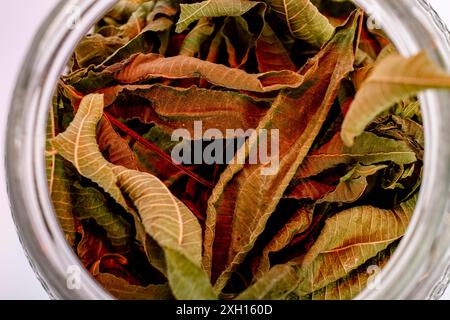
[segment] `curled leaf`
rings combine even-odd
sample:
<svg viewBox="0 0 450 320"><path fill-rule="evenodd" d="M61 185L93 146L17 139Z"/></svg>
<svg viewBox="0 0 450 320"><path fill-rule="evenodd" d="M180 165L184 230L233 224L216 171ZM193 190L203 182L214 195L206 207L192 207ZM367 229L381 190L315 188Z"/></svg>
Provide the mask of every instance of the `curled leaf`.
<svg viewBox="0 0 450 320"><path fill-rule="evenodd" d="M114 170L118 177L121 189L129 196L138 210L146 231L158 244L164 251L167 266L169 283L176 298L181 299L214 299L215 295L208 278L201 266L201 252L202 240L201 229L195 216L180 201L175 198L161 181L152 175L122 168L117 166Z"/></svg>
<svg viewBox="0 0 450 320"><path fill-rule="evenodd" d="M355 144L351 147L346 147L343 143L339 134L335 135L331 141L319 149L311 153L305 160L297 174L296 178L305 178L314 176L320 174L326 170L343 164L347 165L353 162L359 162L365 165L379 164L385 162L393 162L399 164L409 164L416 161L416 155L408 146L405 142L384 138L371 133L366 132L356 139Z"/></svg>
<svg viewBox="0 0 450 320"><path fill-rule="evenodd" d="M131 227L128 222L119 215L112 212L107 206L105 197L99 191L94 188L90 187L85 188L78 184L73 186L73 191L75 199L74 204L74 210L81 220L94 219L99 226L103 227L113 247L122 252L126 251L131 239Z"/></svg>
<svg viewBox="0 0 450 320"><path fill-rule="evenodd" d="M327 220L320 235L306 255L300 259L299 274L301 281L299 286L296 290L300 296L314 292L338 280L373 257L403 236L412 216L417 198L414 197L392 210L387 210L366 206L352 208L339 213Z"/></svg>
<svg viewBox="0 0 450 320"><path fill-rule="evenodd" d="M112 274L106 273L94 273L94 278L114 296L118 299L123 300L172 300L173 298L171 291L168 285L149 285L144 287L130 284L127 281Z"/></svg>
<svg viewBox="0 0 450 320"><path fill-rule="evenodd" d="M202 128L206 134L205 139L210 138L208 129L215 129L224 133L241 129L245 131L256 127L269 108L269 100L256 100L246 95L230 91L204 89L193 87L186 89L182 89L159 85L152 85L145 88L128 86L124 88L117 88L121 93L115 103L107 110L113 115L127 120L138 119L144 123L156 125L169 135L175 130L181 128L188 130L192 138L195 134L195 121L202 121ZM230 133L229 138L233 138Z"/></svg>
<svg viewBox="0 0 450 320"><path fill-rule="evenodd" d="M268 4L276 13L280 18L284 20L292 35L307 42L316 47L319 48L327 42L333 36L334 28L330 23L326 17L321 14L317 8L312 4L310 0L267 0Z"/></svg>
<svg viewBox="0 0 450 320"><path fill-rule="evenodd" d="M312 219L312 210L302 208L298 210L294 214L289 220L281 229L272 239L269 244L265 247L262 253L258 268L258 271L254 278L258 279L263 276L268 277L268 273L270 269L270 254L277 252L284 248L292 241L295 236L304 232L311 225Z"/></svg>
<svg viewBox="0 0 450 320"><path fill-rule="evenodd" d="M355 138L361 134L369 123L378 115L403 99L410 97L422 90L429 89L450 88L450 76L429 58L427 53L422 52L408 59L397 54L393 54L384 59L375 67L370 75L357 93L348 113L345 118L341 133L342 139L347 146L352 146Z"/></svg>
<svg viewBox="0 0 450 320"><path fill-rule="evenodd" d="M291 59L288 52L284 46L270 26L266 23L263 28L262 33L260 37L257 41L255 51L259 67L259 72L265 72L273 70L287 70L296 71L297 68Z"/></svg>
<svg viewBox="0 0 450 320"><path fill-rule="evenodd" d="M209 0L191 4L180 4L181 13L177 25L176 32L180 33L187 29L191 23L204 17L238 16L240 16L247 12L256 6L261 5L266 6L262 3L243 0Z"/></svg>
<svg viewBox="0 0 450 320"><path fill-rule="evenodd" d="M123 166L128 168L138 170L138 162L135 155L131 149L129 145L113 128L111 122L107 118L103 117L100 121L97 130L97 138L100 150L102 154L106 154L110 162L116 165Z"/></svg>
<svg viewBox="0 0 450 320"><path fill-rule="evenodd" d="M199 20L197 25L193 29L185 38L179 52L180 55L193 57L197 55L200 51L201 46L212 34L214 30L214 24L205 18Z"/></svg>
<svg viewBox="0 0 450 320"><path fill-rule="evenodd" d="M279 149L277 155L281 161L271 174L265 174L270 164L246 165L230 165L222 175L208 202L207 225L205 236L204 262L208 269L212 267L212 276L217 290L221 290L226 284L231 274L243 260L254 244L287 188L297 169L303 161L318 134L335 99L341 81L353 68L356 32L361 15L358 11L349 18L345 26L339 29L335 36L327 45L301 72L306 76L302 86L296 90L282 92L257 129L279 129ZM252 149L257 140L254 136L241 151L246 152Z"/></svg>
<svg viewBox="0 0 450 320"><path fill-rule="evenodd" d="M133 83L149 79L159 78L178 79L200 77L215 85L236 90L242 90L258 92L276 91L285 88L294 88L299 86L303 80L301 75L295 73L290 71L275 71L258 74L250 74L242 70L229 68L223 65L212 63L191 57L179 56L165 58L161 56L153 54L146 55L137 55L116 75L116 79L122 83Z"/></svg>
<svg viewBox="0 0 450 320"><path fill-rule="evenodd" d="M81 103L75 118L65 132L58 135L55 139L51 140L51 144L58 152L63 157L72 163L77 171L83 176L97 183L103 190L111 195L117 202L125 208L129 208L120 190L117 185L117 178L112 169L112 164L105 160L99 149L95 134L97 125L103 115L103 95L97 95L93 94L84 98Z"/></svg>
<svg viewBox="0 0 450 320"><path fill-rule="evenodd" d="M341 179L335 190L329 193L322 198L317 203L331 202L342 203L351 203L355 202L360 199L366 190L368 186L367 178L375 174L379 171L386 168L386 165L381 165L363 166L358 163L348 174L341 178Z"/></svg>

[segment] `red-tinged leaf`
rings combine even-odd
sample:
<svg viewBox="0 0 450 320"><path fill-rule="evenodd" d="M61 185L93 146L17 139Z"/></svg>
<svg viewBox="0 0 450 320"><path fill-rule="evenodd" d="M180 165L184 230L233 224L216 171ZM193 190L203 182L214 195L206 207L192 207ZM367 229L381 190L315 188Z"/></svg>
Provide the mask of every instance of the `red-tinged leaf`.
<svg viewBox="0 0 450 320"><path fill-rule="evenodd" d="M336 97L341 81L352 71L358 30L362 12L357 12L350 17L346 25L342 27L318 55L307 64L301 72L305 76L304 84L296 90L286 91L281 94L259 126L259 129L279 129L279 162L278 170L270 175L265 174L268 164L248 165L230 165L222 176L213 192L208 204L207 228L205 234L204 265L212 270L212 278L217 291L222 290L233 272L244 259L265 227L266 223L278 204L295 172L306 156L322 126ZM251 137L248 150L253 148L258 139ZM240 152L246 153L245 146Z"/></svg>
<svg viewBox="0 0 450 320"><path fill-rule="evenodd" d="M102 257L107 254L111 253L110 249L107 246L106 236L101 234L94 228L90 227L86 227L80 226L80 233L82 234L82 238L80 242L77 247L77 252L78 256L85 267L89 268L97 261Z"/></svg>
<svg viewBox="0 0 450 320"><path fill-rule="evenodd" d="M286 88L297 88L302 82L302 76L291 71L276 71L258 74L250 74L242 70L229 68L223 65L212 63L195 58L180 56L165 58L159 55L153 54L144 55L140 54L131 59L115 77L120 83L134 83L145 80L159 78L178 79L199 77L207 80L211 83L215 85L231 89L258 92L265 92L274 91Z"/></svg>
<svg viewBox="0 0 450 320"><path fill-rule="evenodd" d="M135 155L131 149L127 141L122 138L114 129L111 124L108 118L103 117L99 123L97 129L97 139L99 146L100 150L106 157L111 163L128 168L128 169L137 170L139 166Z"/></svg>
<svg viewBox="0 0 450 320"><path fill-rule="evenodd" d="M235 130L242 129L246 131L257 127L258 123L266 113L270 105L268 100L257 100L243 94L229 91L210 90L193 87L186 89L182 89L159 85L149 86L128 86L111 88L111 92L115 90L116 100L107 110L113 116L127 120L136 119L148 124L155 124L170 136L174 130L181 128L188 130L193 138L195 134L194 121L202 121L202 131L210 129L217 129L225 134L227 130ZM226 138L233 138L232 136Z"/></svg>
<svg viewBox="0 0 450 320"><path fill-rule="evenodd" d="M287 70L295 71L298 69L292 61L287 51L284 46L270 26L266 23L262 31L262 33L256 44L256 49L255 51L257 59L260 72L274 71Z"/></svg>
<svg viewBox="0 0 450 320"><path fill-rule="evenodd" d="M335 190L336 186L331 185L312 180L305 180L294 187L285 197L289 199L294 199L299 200L303 199L318 200L322 198L327 194Z"/></svg>
<svg viewBox="0 0 450 320"><path fill-rule="evenodd" d="M185 38L180 48L179 53L181 55L193 57L197 57L204 42L206 42L213 33L215 25L209 20L205 18L200 19L195 27Z"/></svg>
<svg viewBox="0 0 450 320"><path fill-rule="evenodd" d="M150 142L146 140L138 134L107 113L105 113L106 117L116 126L125 133L142 144L147 148L158 154L161 158L168 163L170 163L177 168L184 172L192 178L196 180L205 186L212 187L211 183L198 176L183 166L173 163L172 158L159 149L159 148Z"/></svg>
<svg viewBox="0 0 450 320"><path fill-rule="evenodd" d="M94 263L90 269L91 273L94 275L101 273L108 273L125 280L129 283L133 285L140 285L139 281L133 276L127 268L128 264L128 259L122 255L118 254L107 254L103 256L98 260Z"/></svg>

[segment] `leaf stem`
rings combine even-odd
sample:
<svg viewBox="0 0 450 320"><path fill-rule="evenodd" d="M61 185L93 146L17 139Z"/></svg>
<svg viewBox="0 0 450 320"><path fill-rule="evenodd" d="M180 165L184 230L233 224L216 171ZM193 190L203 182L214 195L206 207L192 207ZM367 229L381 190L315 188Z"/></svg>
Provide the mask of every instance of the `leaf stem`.
<svg viewBox="0 0 450 320"><path fill-rule="evenodd" d="M111 123L122 131L126 134L140 143L150 150L154 152L159 155L162 159L166 161L181 171L185 172L188 176L205 186L212 189L214 185L181 165L175 164L172 160L170 156L168 155L155 145L141 136L137 133L105 111L104 114Z"/></svg>

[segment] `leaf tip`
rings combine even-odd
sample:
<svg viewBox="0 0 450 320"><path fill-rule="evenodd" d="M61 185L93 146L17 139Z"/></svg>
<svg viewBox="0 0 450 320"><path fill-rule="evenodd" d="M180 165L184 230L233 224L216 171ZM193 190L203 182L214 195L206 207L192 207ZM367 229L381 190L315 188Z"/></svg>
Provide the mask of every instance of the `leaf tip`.
<svg viewBox="0 0 450 320"><path fill-rule="evenodd" d="M343 127L343 129L341 131L341 138L343 142L346 147L351 147L354 145L355 139L358 136L354 134L354 133L350 131L345 129L345 127Z"/></svg>
<svg viewBox="0 0 450 320"><path fill-rule="evenodd" d="M186 29L182 24L178 23L177 22L175 32L177 33L181 33Z"/></svg>

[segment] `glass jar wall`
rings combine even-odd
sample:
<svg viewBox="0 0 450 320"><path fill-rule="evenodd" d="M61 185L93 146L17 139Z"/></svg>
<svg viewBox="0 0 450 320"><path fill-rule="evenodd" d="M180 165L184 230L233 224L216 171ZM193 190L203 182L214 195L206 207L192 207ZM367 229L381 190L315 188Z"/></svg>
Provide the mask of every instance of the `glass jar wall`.
<svg viewBox="0 0 450 320"><path fill-rule="evenodd" d="M7 141L7 181L14 218L20 238L34 270L52 297L70 299L107 299L112 298L91 276L82 266L78 259L66 242L54 213L48 194L44 158L47 113L56 83L76 45L98 19L103 16L116 1L73 0L62 1L49 16L37 34L24 64L10 108L8 127L8 135L13 138ZM444 91L429 91L420 96L425 125L426 143L424 180L414 216L406 236L386 267L377 279L377 286L372 286L359 295L360 299L410 299L438 298L450 280L448 266L450 259L450 226L449 203L450 171L450 109L448 105L450 94ZM391 38L402 54L410 55L425 48L439 64L450 70L450 47L449 34L441 20L427 3L421 0L355 0ZM75 278L80 286L72 285Z"/></svg>

